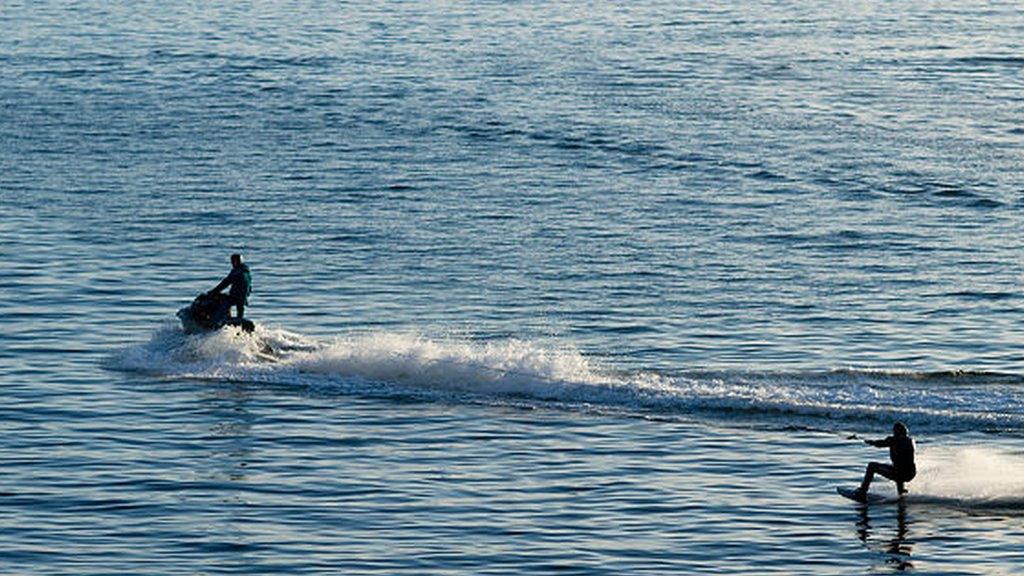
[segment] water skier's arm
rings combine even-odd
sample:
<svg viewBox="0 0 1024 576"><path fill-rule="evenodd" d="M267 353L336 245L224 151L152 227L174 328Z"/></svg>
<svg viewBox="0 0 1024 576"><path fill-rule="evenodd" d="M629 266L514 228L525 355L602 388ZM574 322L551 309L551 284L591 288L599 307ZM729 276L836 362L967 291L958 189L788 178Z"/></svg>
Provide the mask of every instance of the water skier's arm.
<svg viewBox="0 0 1024 576"><path fill-rule="evenodd" d="M873 440L865 439L864 443L875 447L882 448L890 446L892 441L890 436L886 438L879 440Z"/></svg>

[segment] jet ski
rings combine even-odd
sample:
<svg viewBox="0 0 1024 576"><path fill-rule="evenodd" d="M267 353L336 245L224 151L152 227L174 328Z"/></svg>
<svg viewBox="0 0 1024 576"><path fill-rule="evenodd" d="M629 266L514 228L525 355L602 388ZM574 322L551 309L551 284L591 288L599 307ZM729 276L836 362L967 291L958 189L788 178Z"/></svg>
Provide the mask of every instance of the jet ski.
<svg viewBox="0 0 1024 576"><path fill-rule="evenodd" d="M188 334L217 330L227 325L240 327L243 331L251 333L255 330L255 325L251 320L231 318L228 304L228 296L220 293L202 293L194 299L190 305L182 308L176 314L181 321L184 331Z"/></svg>

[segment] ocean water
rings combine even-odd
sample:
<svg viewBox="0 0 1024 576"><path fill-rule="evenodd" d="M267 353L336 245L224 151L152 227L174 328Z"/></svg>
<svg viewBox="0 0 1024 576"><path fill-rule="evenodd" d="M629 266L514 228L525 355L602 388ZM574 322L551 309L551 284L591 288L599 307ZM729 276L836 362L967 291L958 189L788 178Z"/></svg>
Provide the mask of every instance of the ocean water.
<svg viewBox="0 0 1024 576"><path fill-rule="evenodd" d="M0 7L0 536L0 574L873 574L911 570L924 574L1016 574L1024 567L1024 334L1020 241L1024 218L1024 12L1014 3L637 2L252 2L210 6L192 3L6 2ZM255 333L183 334L173 313L226 274L230 252L243 252L253 269ZM905 501L861 508L834 493L857 482L867 461L887 458L858 440L885 435L895 420L907 422L918 443L919 472Z"/></svg>

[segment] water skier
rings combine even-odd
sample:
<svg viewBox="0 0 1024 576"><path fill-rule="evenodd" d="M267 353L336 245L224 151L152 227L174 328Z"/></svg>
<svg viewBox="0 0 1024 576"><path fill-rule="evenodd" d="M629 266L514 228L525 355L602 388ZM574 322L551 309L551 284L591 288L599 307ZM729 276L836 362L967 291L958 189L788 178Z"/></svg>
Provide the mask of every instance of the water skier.
<svg viewBox="0 0 1024 576"><path fill-rule="evenodd" d="M907 428L902 422L896 422L893 426L893 435L880 440L863 440L866 444L880 448L889 447L891 465L875 462L869 462L861 486L853 493L852 498L864 502L867 497L867 492L875 474L878 474L895 482L899 496L906 494L905 483L911 481L916 475L916 466L914 457L915 449L915 442L910 436Z"/></svg>

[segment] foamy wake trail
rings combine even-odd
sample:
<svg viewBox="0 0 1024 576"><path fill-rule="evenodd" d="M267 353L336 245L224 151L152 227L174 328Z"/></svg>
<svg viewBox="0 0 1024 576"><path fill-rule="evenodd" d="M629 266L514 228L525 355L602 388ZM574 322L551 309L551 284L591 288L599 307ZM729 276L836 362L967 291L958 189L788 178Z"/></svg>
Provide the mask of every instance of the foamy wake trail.
<svg viewBox="0 0 1024 576"><path fill-rule="evenodd" d="M210 333L186 335L175 325L162 327L145 343L122 350L108 364L110 368L170 376L260 382L332 389L340 393L410 393L421 396L471 395L500 403L504 398L529 399L656 414L705 414L720 418L756 418L788 426L799 425L830 428L859 428L867 421L873 429L902 419L915 431L1003 431L1024 429L1024 399L1019 382L957 376L947 378L849 372L680 372L670 376L641 371L619 372L574 349L515 339L485 342L390 332L360 333L325 341L257 324L255 333L248 334L229 328Z"/></svg>
<svg viewBox="0 0 1024 576"><path fill-rule="evenodd" d="M155 332L147 343L127 348L113 355L108 361L108 367L119 370L143 372L160 375L205 378L222 378L241 377L250 372L263 372L271 364L279 360L270 353L295 354L302 351L316 350L320 345L316 340L283 330L276 330L257 325L255 334L247 334L236 328L228 327L218 331L191 335L186 334L176 325L167 324Z"/></svg>
<svg viewBox="0 0 1024 576"><path fill-rule="evenodd" d="M919 450L918 462L919 470L917 477L910 483L910 502L926 502L931 501L971 508L997 507L1024 508L1024 455L981 446L955 446L951 447L931 447Z"/></svg>
<svg viewBox="0 0 1024 576"><path fill-rule="evenodd" d="M596 371L585 357L573 350L550 350L528 342L511 340L494 343L473 344L465 342L433 340L414 334L377 333L339 339L312 353L298 356L290 362L292 366L307 373L344 376L422 387L437 387L453 391L527 395L542 398L556 398L561 396L560 389L573 384L613 385L614 381Z"/></svg>
<svg viewBox="0 0 1024 576"><path fill-rule="evenodd" d="M166 326L155 333L148 343L129 348L112 357L109 367L116 369L195 378L247 380L326 387L336 385L351 389L353 382L404 387L425 393L526 397L541 400L617 405L632 404L640 397L672 395L667 380L652 375L625 378L598 367L576 349L561 349L514 339L485 343L444 339L431 339L419 334L382 332L347 336L326 342L258 325L255 333L251 335L232 329L188 336L176 327Z"/></svg>

